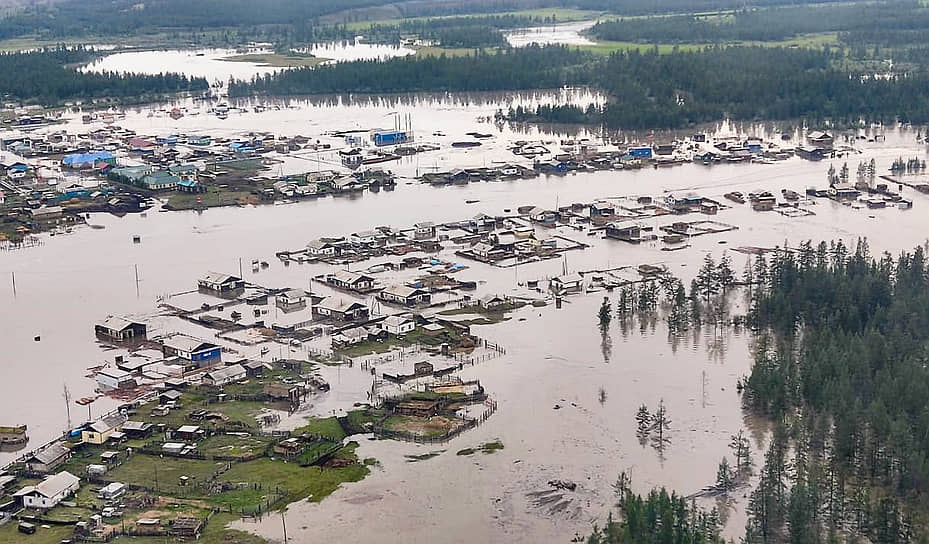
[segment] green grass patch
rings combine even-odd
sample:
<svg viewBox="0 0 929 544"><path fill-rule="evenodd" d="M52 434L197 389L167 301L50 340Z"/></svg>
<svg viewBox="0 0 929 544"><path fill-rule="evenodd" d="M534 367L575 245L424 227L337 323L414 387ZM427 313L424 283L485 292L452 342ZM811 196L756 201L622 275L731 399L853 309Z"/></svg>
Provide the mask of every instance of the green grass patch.
<svg viewBox="0 0 929 544"><path fill-rule="evenodd" d="M504 446L500 440L496 440L482 444L476 448L465 448L456 452L456 455L461 456L470 456L479 451L485 454L491 454L497 451L504 449Z"/></svg>
<svg viewBox="0 0 929 544"><path fill-rule="evenodd" d="M294 430L292 434L296 436L302 433L309 433L325 437L335 441L340 441L346 437L345 431L342 427L337 418L335 416L326 418L310 418L307 424L299 428Z"/></svg>
<svg viewBox="0 0 929 544"><path fill-rule="evenodd" d="M191 209L237 205L249 203L258 201L258 197L249 191L228 189L210 186L206 192L197 194L176 192L169 194L166 209L175 210L187 210Z"/></svg>
<svg viewBox="0 0 929 544"><path fill-rule="evenodd" d="M313 502L319 502L345 482L360 481L370 472L365 465L356 462L350 465L336 468L322 467L302 467L298 464L262 458L254 461L234 464L230 470L221 476L221 480L235 483L240 482L260 482L264 493L271 496L278 488L286 493L285 503L308 499ZM250 489L217 495L211 502L222 505L232 499L237 506L243 504L246 500L255 498L248 494ZM354 451L356 445L348 445L339 452L341 457L357 461Z"/></svg>
<svg viewBox="0 0 929 544"><path fill-rule="evenodd" d="M27 542L30 544L58 544L63 540L71 538L73 531L73 526L67 525L54 525L44 528L40 524L36 524L36 533L30 535L26 535L18 532L18 521L12 520L0 527L0 542L16 543L21 542Z"/></svg>
<svg viewBox="0 0 929 544"><path fill-rule="evenodd" d="M472 55L477 50L474 48L459 48L435 46L416 46L412 48L416 51L416 56L425 57L430 56L437 57L443 55L450 57L462 57ZM498 50L498 48L490 47L479 48L483 53L492 54Z"/></svg>
<svg viewBox="0 0 929 544"><path fill-rule="evenodd" d="M437 456L444 452L446 450L440 450L423 454L409 455L404 455L408 462L417 462L427 460Z"/></svg>
<svg viewBox="0 0 929 544"><path fill-rule="evenodd" d="M575 46L579 49L596 54L607 55L617 52L622 52L636 50L643 53L657 48L658 54L669 54L676 51L687 52L697 51L709 46L720 45L725 47L742 46L785 47L794 47L816 49L821 49L825 46L841 46L836 32L803 34L788 39L775 41L736 41L717 44L707 43L650 43L600 40L591 45L583 45Z"/></svg>
<svg viewBox="0 0 929 544"><path fill-rule="evenodd" d="M143 486L153 489L157 489L159 493L183 497L200 495L196 487L197 483L206 481L227 463L202 460L134 454L131 458L107 474L107 478L116 481ZM180 486L180 476L186 476L191 479L187 486Z"/></svg>
<svg viewBox="0 0 929 544"><path fill-rule="evenodd" d="M343 426L349 434L356 434L370 432L374 424L386 415L383 410L368 408L363 408L349 411L343 421Z"/></svg>
<svg viewBox="0 0 929 544"><path fill-rule="evenodd" d="M262 454L273 440L267 437L255 436L217 435L206 439L198 444L199 451L207 456L218 456L237 457L244 458Z"/></svg>

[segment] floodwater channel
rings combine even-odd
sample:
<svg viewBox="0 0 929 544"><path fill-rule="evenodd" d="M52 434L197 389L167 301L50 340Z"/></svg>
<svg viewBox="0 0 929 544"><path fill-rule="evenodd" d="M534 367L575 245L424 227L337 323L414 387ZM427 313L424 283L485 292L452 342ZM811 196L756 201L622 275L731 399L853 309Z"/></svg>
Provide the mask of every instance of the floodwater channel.
<svg viewBox="0 0 929 544"><path fill-rule="evenodd" d="M509 44L515 47L523 47L531 44L542 45L592 45L596 43L583 35L583 32L592 27L597 21L584 21L580 22L565 23L546 26L516 29L504 33Z"/></svg>
<svg viewBox="0 0 929 544"><path fill-rule="evenodd" d="M160 298L193 288L197 277L210 270L237 273L241 260L261 259L272 263L268 269L244 271L244 280L268 286L310 287L310 277L326 269L322 265L282 265L273 255L282 249L295 249L320 236L339 236L381 225L407 227L418 221L449 222L527 205L548 207L609 197L694 193L719 200L729 191L803 191L811 185L824 187L830 162L839 168L844 160L809 162L796 157L771 164L687 164L670 168L596 172L436 188L410 179L430 165L438 170L523 160L506 150L513 140L559 137L486 122L486 117L514 103L600 99L585 90L470 98L456 95L414 97L294 100L260 113L246 107L222 120L206 114L201 103L180 103L198 114L176 120L163 115L163 106L129 110L119 125L152 135L199 132L232 136L258 131L325 137L326 131L392 125L395 114L409 113L420 141L438 140L443 150L387 165L402 177L394 191L276 205L217 208L204 211L136 214L122 217L94 213L88 222L101 228L78 228L68 235L42 236L42 246L0 253L0 322L5 380L0 381L0 411L6 424L28 423L32 449L64 431L68 416L62 390L66 384L74 398L92 395L95 383L84 375L108 358L94 338L92 323L108 315L152 315ZM500 407L487 422L444 445L425 446L360 438L359 456L377 458L380 464L361 482L345 485L320 504L291 504L287 514L288 533L306 541L329 539L371 542L402 532L407 542L446 541L564 541L604 519L614 500L610 486L621 470L630 473L637 490L662 485L688 495L711 483L732 434L744 427L752 437L756 460L761 456L765 425L745 419L734 384L751 369L750 336L737 330L699 329L672 343L662 322L623 329L615 320L605 341L596 325L596 311L604 293L568 297L563 307L524 308L501 324L476 327L476 334L507 347L506 355L463 370L462 378L479 378ZM914 201L914 210L858 209L821 198L811 208L816 215L793 217L752 211L747 205L721 209L713 219L738 226L738 230L693 238L689 250L665 252L659 243L630 244L612 240L591 240L591 247L559 259L502 269L471 263L458 277L479 282L478 294L524 292L526 280L558 276L565 266L574 271L661 263L688 282L708 252L718 259L727 248L739 273L747 258L732 249L742 246L768 247L805 240L868 238L873 252L897 252L927 241L929 196L904 187L902 194ZM847 159L853 173L857 162L875 159L878 172L886 172L894 158L927 155L908 130L885 129L886 142L855 144L861 153ZM635 438L634 410L643 403L653 407L663 398L672 421L671 442L661 455ZM326 414L350 407L369 380L359 368L326 368L330 397L315 404L315 413ZM557 479L578 483L567 508L552 514L528 496ZM445 144L468 131L492 132L493 137L472 150L449 149ZM313 159L286 157L280 169L291 171L331 168L325 153ZM277 541L282 539L279 517L239 526ZM71 405L71 419L75 423L114 407L117 402L103 398L89 406L90 415ZM505 446L498 453L458 456L456 451L498 438ZM726 534L742 533L744 503L734 502ZM442 450L439 456L412 464L405 456ZM68 118L65 128L83 131L79 111ZM764 137L767 126L736 127ZM0 465L23 453L0 453ZM659 226L670 220L655 218L644 222ZM565 228L565 236L588 238Z"/></svg>
<svg viewBox="0 0 929 544"><path fill-rule="evenodd" d="M231 78L245 80L282 70L287 68L269 66L263 63L240 60L227 60L244 52L231 48L207 48L203 49L180 49L113 52L100 57L82 67L82 71L150 74L154 75L172 72L192 77L201 77L212 83L225 84ZM384 59L415 54L415 50L397 45L369 44L358 39L351 41L328 42L315 44L308 50L312 55L333 62L343 62ZM274 51L265 49L248 50L249 54L268 54Z"/></svg>

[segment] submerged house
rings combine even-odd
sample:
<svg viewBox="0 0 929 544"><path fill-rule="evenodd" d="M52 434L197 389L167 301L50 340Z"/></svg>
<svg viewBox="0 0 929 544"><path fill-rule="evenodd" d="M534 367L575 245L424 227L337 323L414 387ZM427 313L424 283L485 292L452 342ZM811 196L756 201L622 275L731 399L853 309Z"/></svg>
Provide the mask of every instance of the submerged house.
<svg viewBox="0 0 929 544"><path fill-rule="evenodd" d="M621 222L617 223L609 223L604 230L607 237L624 241L636 243L641 242L641 227L637 224L633 222Z"/></svg>
<svg viewBox="0 0 929 544"><path fill-rule="evenodd" d="M326 283L334 287L363 293L371 290L374 285L374 278L366 275L346 270L340 270L336 272L326 275L325 279Z"/></svg>
<svg viewBox="0 0 929 544"><path fill-rule="evenodd" d="M570 273L550 279L550 286L551 290L560 293L570 293L583 291L583 277L578 273Z"/></svg>
<svg viewBox="0 0 929 544"><path fill-rule="evenodd" d="M820 131L813 131L808 134L807 137L808 142L816 146L822 146L827 147L832 145L834 141L834 137L830 134L826 132Z"/></svg>
<svg viewBox="0 0 929 544"><path fill-rule="evenodd" d="M142 323L116 316L110 316L95 325L95 332L97 336L115 342L121 342L135 340L145 340L147 332L146 325Z"/></svg>
<svg viewBox="0 0 929 544"><path fill-rule="evenodd" d="M203 290L221 294L231 293L244 288L245 282L240 278L231 275L213 272L210 272L198 280L198 288Z"/></svg>
<svg viewBox="0 0 929 544"><path fill-rule="evenodd" d="M355 300L338 297L327 297L322 300L312 308L312 313L314 317L328 318L338 321L351 321L367 319L369 315L369 308L364 304Z"/></svg>
<svg viewBox="0 0 929 544"><path fill-rule="evenodd" d="M176 357L200 367L210 366L221 362L221 348L215 344L192 337L179 334L166 339L163 344L162 348L164 357Z"/></svg>
<svg viewBox="0 0 929 544"><path fill-rule="evenodd" d="M105 368L96 373L96 381L101 388L106 389L116 390L135 387L138 383L130 372L117 368Z"/></svg>
<svg viewBox="0 0 929 544"><path fill-rule="evenodd" d="M431 301L431 293L423 289L402 285L393 285L386 288L377 294L377 298L385 302L411 307L421 304L429 304Z"/></svg>
<svg viewBox="0 0 929 544"><path fill-rule="evenodd" d="M276 295L275 301L278 306L291 307L305 305L307 297L306 292L300 289L289 289Z"/></svg>

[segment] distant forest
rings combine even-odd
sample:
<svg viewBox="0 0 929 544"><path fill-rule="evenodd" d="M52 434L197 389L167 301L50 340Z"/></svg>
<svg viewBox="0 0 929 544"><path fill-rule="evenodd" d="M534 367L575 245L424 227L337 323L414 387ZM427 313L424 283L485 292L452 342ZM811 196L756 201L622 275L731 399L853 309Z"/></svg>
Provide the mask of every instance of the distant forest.
<svg viewBox="0 0 929 544"><path fill-rule="evenodd" d="M849 73L832 67L837 54L822 50L755 47L710 47L697 51L681 51L665 54L633 50L604 57L561 46L531 47L489 53L479 52L463 57L417 57L340 64L285 71L247 81L230 82L230 96L244 96L253 93L271 95L437 91L480 91L554 88L566 85L587 85L603 90L610 98L604 107L583 109L572 106L505 112L509 120L601 123L609 127L630 128L680 127L727 117L737 120L807 118L817 119L887 121L899 119L916 123L929 122L929 74L919 72L887 79Z"/></svg>
<svg viewBox="0 0 929 544"><path fill-rule="evenodd" d="M219 29L244 29L252 31L264 25L280 26L280 31L292 32L309 23L316 26L366 20L369 9L389 18L421 17L504 12L525 9L552 8L577 8L626 15L672 13L743 8L745 3L735 0L664 0L660 2L649 0L411 0L395 2L387 0L202 0L194 2L186 0L114 0L103 2L96 0L63 0L58 2L34 3L8 9L6 17L0 18L0 39L30 36L53 40L91 36L114 36L165 31L203 31ZM755 0L752 5L764 6L794 4L792 0Z"/></svg>
<svg viewBox="0 0 929 544"><path fill-rule="evenodd" d="M0 72L7 75L0 79L0 93L20 99L27 103L55 104L65 100L77 100L101 98L114 98L142 100L160 95L186 91L203 91L209 89L206 80L201 78L190 78L177 74L146 75L103 73L82 73L65 65L90 62L96 54L92 51L81 48L70 49L61 47L29 52L0 54Z"/></svg>

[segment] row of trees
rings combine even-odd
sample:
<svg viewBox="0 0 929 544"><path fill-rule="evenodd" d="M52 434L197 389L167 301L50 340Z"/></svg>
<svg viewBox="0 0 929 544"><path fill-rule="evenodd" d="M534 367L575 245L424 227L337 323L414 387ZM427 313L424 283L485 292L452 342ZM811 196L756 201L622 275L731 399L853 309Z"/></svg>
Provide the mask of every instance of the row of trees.
<svg viewBox="0 0 929 544"><path fill-rule="evenodd" d="M178 74L151 75L80 72L65 65L86 62L94 57L94 51L81 48L73 49L60 47L29 52L0 54L0 72L7 75L0 82L0 94L13 96L30 103L55 104L65 100L111 97L122 98L151 96L187 91L202 91L208 89L208 84L204 78L191 78Z"/></svg>

